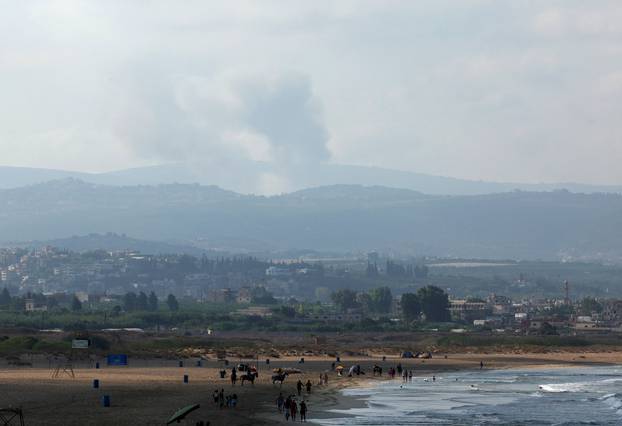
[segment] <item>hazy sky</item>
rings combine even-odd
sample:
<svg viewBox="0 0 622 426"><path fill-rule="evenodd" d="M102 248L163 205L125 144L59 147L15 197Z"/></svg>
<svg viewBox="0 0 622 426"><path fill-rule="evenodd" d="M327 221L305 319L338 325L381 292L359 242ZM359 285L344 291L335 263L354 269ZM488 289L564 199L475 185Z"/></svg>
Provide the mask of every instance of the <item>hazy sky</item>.
<svg viewBox="0 0 622 426"><path fill-rule="evenodd" d="M295 166L326 162L370 165L458 177L503 181L570 181L622 184L622 1L503 1L499 0L397 1L246 1L0 1L0 164L101 171L173 161L248 162L255 160Z"/></svg>

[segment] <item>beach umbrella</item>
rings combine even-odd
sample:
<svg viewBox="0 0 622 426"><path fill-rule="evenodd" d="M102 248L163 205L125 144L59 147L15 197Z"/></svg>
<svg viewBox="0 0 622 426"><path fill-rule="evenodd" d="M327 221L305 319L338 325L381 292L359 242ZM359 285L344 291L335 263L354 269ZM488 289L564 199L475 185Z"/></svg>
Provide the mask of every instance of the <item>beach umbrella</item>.
<svg viewBox="0 0 622 426"><path fill-rule="evenodd" d="M178 422L183 419L190 413L200 408L200 404L193 404L180 409L172 415L169 419L166 424L168 425L173 423Z"/></svg>

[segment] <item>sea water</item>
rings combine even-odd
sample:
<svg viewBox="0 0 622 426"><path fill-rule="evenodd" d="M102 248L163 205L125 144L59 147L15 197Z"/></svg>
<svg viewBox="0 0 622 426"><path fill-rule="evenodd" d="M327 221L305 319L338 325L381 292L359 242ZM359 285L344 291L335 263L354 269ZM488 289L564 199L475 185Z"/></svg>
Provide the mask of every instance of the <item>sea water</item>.
<svg viewBox="0 0 622 426"><path fill-rule="evenodd" d="M402 378L375 384L370 387L344 390L344 394L363 399L367 407L344 410L331 410L330 415L335 417L317 420L322 425L538 425L622 425L622 367L563 367L565 368L490 370L438 374L434 382L431 375L413 377L413 382L402 383Z"/></svg>

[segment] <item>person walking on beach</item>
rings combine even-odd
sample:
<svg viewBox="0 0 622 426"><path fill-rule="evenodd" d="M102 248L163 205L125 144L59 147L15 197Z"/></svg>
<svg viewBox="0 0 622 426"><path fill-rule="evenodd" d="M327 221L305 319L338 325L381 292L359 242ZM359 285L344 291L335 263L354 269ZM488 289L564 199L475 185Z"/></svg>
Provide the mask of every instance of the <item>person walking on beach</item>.
<svg viewBox="0 0 622 426"><path fill-rule="evenodd" d="M306 419L307 407L306 403L303 399L300 404L300 421L302 422L306 422Z"/></svg>
<svg viewBox="0 0 622 426"><path fill-rule="evenodd" d="M324 385L328 385L328 375L325 371L324 376Z"/></svg>
<svg viewBox="0 0 622 426"><path fill-rule="evenodd" d="M484 365L483 361L480 361L480 370L483 369Z"/></svg>
<svg viewBox="0 0 622 426"><path fill-rule="evenodd" d="M219 392L216 388L213 393L213 400L215 404L218 404L219 400Z"/></svg>
<svg viewBox="0 0 622 426"><path fill-rule="evenodd" d="M224 389L221 389L218 395L218 399L220 408L222 409L224 406L225 402Z"/></svg>
<svg viewBox="0 0 622 426"><path fill-rule="evenodd" d="M290 413L292 421L296 421L296 416L298 412L298 407L296 402L293 398L290 404Z"/></svg>
<svg viewBox="0 0 622 426"><path fill-rule="evenodd" d="M397 368L397 374L400 375L402 374L402 367L401 363L398 363Z"/></svg>
<svg viewBox="0 0 622 426"><path fill-rule="evenodd" d="M413 375L412 370L409 370L408 377L408 381L411 382L412 382Z"/></svg>
<svg viewBox="0 0 622 426"><path fill-rule="evenodd" d="M297 390L298 396L301 396L302 388L303 388L303 384L301 380L300 379L297 383Z"/></svg>
<svg viewBox="0 0 622 426"><path fill-rule="evenodd" d="M235 386L237 379L237 373L235 367L233 367L231 373L231 380L232 386Z"/></svg>
<svg viewBox="0 0 622 426"><path fill-rule="evenodd" d="M282 413L283 409L283 406L285 402L285 400L282 394L283 393L280 393L276 401L277 406L279 413Z"/></svg>
<svg viewBox="0 0 622 426"><path fill-rule="evenodd" d="M311 393L312 385L311 381L309 379L306 384L306 388L307 394L310 394Z"/></svg>
<svg viewBox="0 0 622 426"><path fill-rule="evenodd" d="M407 370L405 369L403 370L402 379L404 383L407 382L408 374Z"/></svg>
<svg viewBox="0 0 622 426"><path fill-rule="evenodd" d="M291 403L292 401L291 396L288 396L284 403L284 413L286 421L288 421L290 416L290 409Z"/></svg>

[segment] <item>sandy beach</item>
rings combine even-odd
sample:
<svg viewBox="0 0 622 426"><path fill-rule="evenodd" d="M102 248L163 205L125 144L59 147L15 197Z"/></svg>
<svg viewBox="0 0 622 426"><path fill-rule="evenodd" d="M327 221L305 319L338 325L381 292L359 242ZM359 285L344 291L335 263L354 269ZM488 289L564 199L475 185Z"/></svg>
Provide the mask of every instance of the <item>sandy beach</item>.
<svg viewBox="0 0 622 426"><path fill-rule="evenodd" d="M106 367L96 369L90 365L74 365L75 379L64 373L57 378L52 378L53 368L47 362L35 362L32 367L3 366L0 370L0 399L2 407L22 407L27 425L162 425L179 408L196 403L202 406L180 424L194 425L199 421L209 421L211 425L256 425L285 423L285 419L276 412L275 401L280 391L285 395L296 394L296 382L311 380L314 385L310 395L305 395L309 409L308 417L310 421L324 414L326 409L347 408L361 403L343 396L337 390L350 386L363 386L375 380L387 380L386 369L399 363L421 376L436 372L478 368L481 360L487 369L539 366L556 366L622 364L622 352L566 352L539 354L458 354L438 355L432 359L401 359L389 356L383 363L381 356L341 358L341 364L347 367L359 363L367 374L356 377L340 377L330 370L334 357L307 357L302 365L293 357L271 361L270 366L259 362L259 376L254 385L232 386L228 378L220 379L219 372L225 364L221 361L208 360L199 368L194 360L184 360L184 367L178 367L178 361L150 360L130 360L130 367ZM236 392L239 401L236 408L221 408L213 402L212 392L222 388L227 396ZM303 373L289 376L281 388L271 383L272 368L299 368ZM385 371L382 377L371 376L373 364L381 365ZM328 385L318 386L319 375L327 370L329 377ZM100 400L103 395L110 395L111 407L103 407ZM93 389L93 379L100 380L100 389ZM189 383L182 382L185 374L189 376Z"/></svg>

